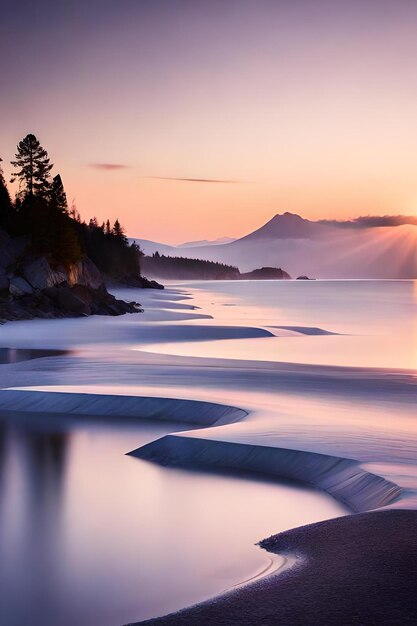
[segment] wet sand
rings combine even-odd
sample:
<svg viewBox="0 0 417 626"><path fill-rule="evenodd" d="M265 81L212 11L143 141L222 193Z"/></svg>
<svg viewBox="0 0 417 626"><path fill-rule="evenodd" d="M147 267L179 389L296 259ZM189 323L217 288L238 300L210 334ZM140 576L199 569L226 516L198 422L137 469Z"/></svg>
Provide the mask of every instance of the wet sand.
<svg viewBox="0 0 417 626"><path fill-rule="evenodd" d="M260 545L265 549L276 554L296 556L293 566L205 603L162 618L140 622L150 626L249 626L304 625L331 626L335 624L361 626L390 626L417 624L417 511L396 510L361 514L318 523L288 531L263 540Z"/></svg>

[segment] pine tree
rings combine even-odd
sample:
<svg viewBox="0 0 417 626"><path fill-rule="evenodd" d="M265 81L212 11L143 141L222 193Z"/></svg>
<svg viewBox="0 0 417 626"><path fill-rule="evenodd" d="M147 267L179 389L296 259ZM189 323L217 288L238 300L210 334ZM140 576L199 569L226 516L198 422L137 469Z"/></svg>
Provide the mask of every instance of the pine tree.
<svg viewBox="0 0 417 626"><path fill-rule="evenodd" d="M8 231L13 227L12 220L13 222L13 208L9 193L6 185L1 164L2 160L0 157L0 227Z"/></svg>
<svg viewBox="0 0 417 626"><path fill-rule="evenodd" d="M75 200L73 200L70 208L68 214L69 212L70 217L78 223L81 223L81 216L78 210L77 209L75 202Z"/></svg>
<svg viewBox="0 0 417 626"><path fill-rule="evenodd" d="M58 212L64 214L68 214L68 204L66 195L62 181L61 177L58 173L53 179L50 192L50 202L52 207Z"/></svg>
<svg viewBox="0 0 417 626"><path fill-rule="evenodd" d="M112 231L113 235L119 239L125 241L123 242L127 241L126 239L124 230L120 223L118 219L116 219L114 223Z"/></svg>
<svg viewBox="0 0 417 626"><path fill-rule="evenodd" d="M36 196L45 197L48 193L50 189L49 175L53 166L50 162L47 151L41 146L37 138L32 134L28 134L18 145L15 160L10 163L17 169L11 180L13 183L17 178L23 184L26 194L30 197Z"/></svg>

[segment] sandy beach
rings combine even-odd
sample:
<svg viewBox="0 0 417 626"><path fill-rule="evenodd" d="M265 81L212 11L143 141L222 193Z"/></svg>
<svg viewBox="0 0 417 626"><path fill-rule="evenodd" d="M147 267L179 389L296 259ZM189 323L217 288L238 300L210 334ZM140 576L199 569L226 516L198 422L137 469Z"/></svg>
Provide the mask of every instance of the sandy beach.
<svg viewBox="0 0 417 626"><path fill-rule="evenodd" d="M289 531L262 541L261 546L267 550L281 554L297 555L295 562L290 568L264 578L214 600L164 618L141 622L148 625L187 626L210 624L226 625L233 624L263 625L288 624L388 624L415 624L417 617L417 605L415 594L417 541L416 536L417 512L399 510L350 516Z"/></svg>
<svg viewBox="0 0 417 626"><path fill-rule="evenodd" d="M200 624L329 624L339 622L352 624L413 623L417 615L417 605L412 592L415 585L417 482L417 440L409 435L415 429L416 371L409 368L378 368L347 363L340 365L269 360L255 347L252 359L204 356L207 347L217 342L277 342L281 337L309 350L312 338L323 355L328 344L343 335L348 347L350 334L330 320L322 324L289 323L285 316L271 324L263 310L254 314L229 296L186 285L141 297L146 313L110 318L18 322L0 327L0 347L15 349L14 362L1 364L0 414L5 415L48 416L57 420L99 419L113 425L142 420L166 425L167 431L123 450L133 461L163 467L166 472L228 476L230 472L252 477L263 484L286 482L307 486L336 504L334 509L320 515L320 505L301 528L283 527L283 532L267 540L261 535L253 539L265 549L253 548L259 558L217 586L184 599L184 604L162 604L167 610L148 609L151 621L142 622L134 615L123 623ZM42 358L18 359L19 349L63 351ZM291 564L270 574L268 551ZM135 299L131 290L121 290L117 296ZM185 606L206 601L190 610Z"/></svg>

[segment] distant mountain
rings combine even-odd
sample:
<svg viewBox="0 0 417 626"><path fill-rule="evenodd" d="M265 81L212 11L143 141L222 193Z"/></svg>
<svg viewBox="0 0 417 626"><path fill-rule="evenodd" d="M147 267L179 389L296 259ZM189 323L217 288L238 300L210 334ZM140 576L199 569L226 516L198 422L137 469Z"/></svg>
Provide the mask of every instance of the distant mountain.
<svg viewBox="0 0 417 626"><path fill-rule="evenodd" d="M199 245L179 248L137 239L139 246L144 241L144 247L148 254L158 251L169 256L181 256L193 259L204 259L238 267L242 273L261 267L283 267L292 276L307 275L313 278L417 278L417 226L412 216L369 216L347 221L312 221L290 212L276 215L264 225L244 237L228 243L213 245Z"/></svg>
<svg viewBox="0 0 417 626"><path fill-rule="evenodd" d="M220 245L233 242L236 239L225 237L219 238L215 240L205 240L185 242L177 246L140 238L130 237L129 240L130 243L136 242L140 247L143 252L147 255L151 255L157 252L164 254L173 255L177 253L178 249L184 249L189 248L211 246Z"/></svg>
<svg viewBox="0 0 417 626"><path fill-rule="evenodd" d="M170 254L172 255L176 253L177 248L168 244L161 243L150 240L132 237L128 239L130 244L135 242L146 255L151 255L158 251L161 254Z"/></svg>
<svg viewBox="0 0 417 626"><path fill-rule="evenodd" d="M290 213L285 213L280 215L276 215L262 227L235 241L223 244L195 246L181 249L181 256L196 259L205 259L239 267L241 272L249 272L258 267L283 267L292 276L306 275L319 278L417 278L417 226L410 217L398 216L368 217L344 222L328 221L312 221ZM162 253L174 256L178 253L178 248L173 248Z"/></svg>
<svg viewBox="0 0 417 626"><path fill-rule="evenodd" d="M323 235L328 232L329 227L320 222L316 222L305 219L298 215L287 212L283 214L277 214L269 221L258 229L238 240L239 241L252 241L262 239L308 239Z"/></svg>

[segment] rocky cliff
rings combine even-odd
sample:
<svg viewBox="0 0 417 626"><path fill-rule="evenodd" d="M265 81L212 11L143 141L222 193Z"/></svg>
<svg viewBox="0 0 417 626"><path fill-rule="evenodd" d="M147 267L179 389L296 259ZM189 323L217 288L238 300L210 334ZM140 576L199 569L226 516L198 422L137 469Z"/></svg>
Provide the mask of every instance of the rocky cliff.
<svg viewBox="0 0 417 626"><path fill-rule="evenodd" d="M59 267L53 268L45 257L33 257L30 251L30 239L26 237L11 238L4 231L0 231L0 321L30 319L37 317L45 318L70 317L89 315L117 315L141 311L140 307L137 303L118 300L107 291L102 275L96 266L88 257L68 268Z"/></svg>

